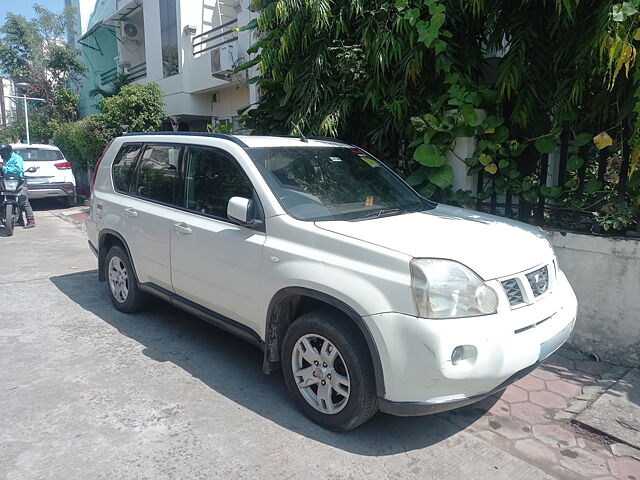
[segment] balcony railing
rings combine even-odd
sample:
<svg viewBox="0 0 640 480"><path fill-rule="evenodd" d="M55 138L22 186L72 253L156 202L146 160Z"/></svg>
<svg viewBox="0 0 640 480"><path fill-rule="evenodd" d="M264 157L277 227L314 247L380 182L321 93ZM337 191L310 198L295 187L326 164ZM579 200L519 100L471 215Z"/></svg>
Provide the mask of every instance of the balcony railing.
<svg viewBox="0 0 640 480"><path fill-rule="evenodd" d="M128 74L130 80L133 81L146 77L147 72L146 61L137 65L128 68L126 73Z"/></svg>
<svg viewBox="0 0 640 480"><path fill-rule="evenodd" d="M100 80L102 85L106 85L110 83L115 79L118 74L118 70L117 67L115 67L111 69L104 72L100 74Z"/></svg>
<svg viewBox="0 0 640 480"><path fill-rule="evenodd" d="M237 25L237 19L234 19L193 37L193 55L196 56L225 44L233 42L237 40L238 36L236 29Z"/></svg>

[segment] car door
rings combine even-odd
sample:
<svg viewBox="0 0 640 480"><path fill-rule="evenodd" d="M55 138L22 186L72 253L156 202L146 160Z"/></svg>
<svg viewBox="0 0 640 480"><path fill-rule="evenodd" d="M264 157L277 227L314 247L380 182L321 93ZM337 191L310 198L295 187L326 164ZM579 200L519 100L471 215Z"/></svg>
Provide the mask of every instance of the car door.
<svg viewBox="0 0 640 480"><path fill-rule="evenodd" d="M137 165L135 178L129 195L125 197L120 206L126 227L127 238L138 280L142 283L147 283L172 291L170 264L170 238L172 229L171 212L178 194L180 164L183 147L179 145L165 144L145 144Z"/></svg>
<svg viewBox="0 0 640 480"><path fill-rule="evenodd" d="M184 156L184 185L182 202L183 210L172 212L171 253L171 274L175 293L204 307L241 323L256 331L262 331L258 326L264 319L258 308L262 251L266 236L264 232L235 224L228 219L226 213L228 200L235 196L254 199L254 204L259 205L259 201L247 177L233 156L222 149L199 146L188 146Z"/></svg>

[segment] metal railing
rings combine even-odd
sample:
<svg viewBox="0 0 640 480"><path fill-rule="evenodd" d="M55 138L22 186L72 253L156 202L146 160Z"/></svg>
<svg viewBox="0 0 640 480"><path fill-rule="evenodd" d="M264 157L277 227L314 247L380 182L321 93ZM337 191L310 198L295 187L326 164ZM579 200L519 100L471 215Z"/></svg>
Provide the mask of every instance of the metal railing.
<svg viewBox="0 0 640 480"><path fill-rule="evenodd" d="M127 73L131 81L134 81L146 77L147 72L146 61L139 64L131 67L127 69Z"/></svg>
<svg viewBox="0 0 640 480"><path fill-rule="evenodd" d="M118 74L118 70L117 67L115 67L111 69L104 72L100 74L100 80L102 85L104 85L108 84L114 80Z"/></svg>
<svg viewBox="0 0 640 480"><path fill-rule="evenodd" d="M237 19L234 19L193 37L193 55L196 56L225 44L233 42L237 40L238 36L236 28L237 26Z"/></svg>

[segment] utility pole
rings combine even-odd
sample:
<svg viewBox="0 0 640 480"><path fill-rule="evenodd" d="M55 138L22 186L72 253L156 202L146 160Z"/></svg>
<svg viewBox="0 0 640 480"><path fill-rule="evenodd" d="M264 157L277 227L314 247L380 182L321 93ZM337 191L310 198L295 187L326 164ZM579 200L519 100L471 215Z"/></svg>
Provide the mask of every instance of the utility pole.
<svg viewBox="0 0 640 480"><path fill-rule="evenodd" d="M23 100L25 118L26 136L27 144L30 144L30 136L28 114L28 101L37 101L41 102L46 103L46 99L39 98L27 97L26 92L22 96L6 95L7 98L11 98L15 100Z"/></svg>
<svg viewBox="0 0 640 480"><path fill-rule="evenodd" d="M0 114L1 124L4 128L7 125L5 108L4 87L4 78L0 78Z"/></svg>

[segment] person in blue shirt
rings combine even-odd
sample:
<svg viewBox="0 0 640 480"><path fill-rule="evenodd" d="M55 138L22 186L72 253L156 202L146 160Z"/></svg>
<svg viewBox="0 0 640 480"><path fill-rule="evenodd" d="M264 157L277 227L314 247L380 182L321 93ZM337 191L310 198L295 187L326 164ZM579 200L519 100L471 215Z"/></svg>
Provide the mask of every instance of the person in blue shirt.
<svg viewBox="0 0 640 480"><path fill-rule="evenodd" d="M2 174L11 173L22 176L24 176L24 162L21 156L13 152L11 145L4 143L0 143L0 156L2 160ZM27 219L27 223L24 228L31 228L35 227L35 221L33 211L28 199L28 192L27 183L23 182L19 193L24 196L25 201L20 203L20 208L25 212ZM20 215L20 220L22 219L22 215Z"/></svg>

